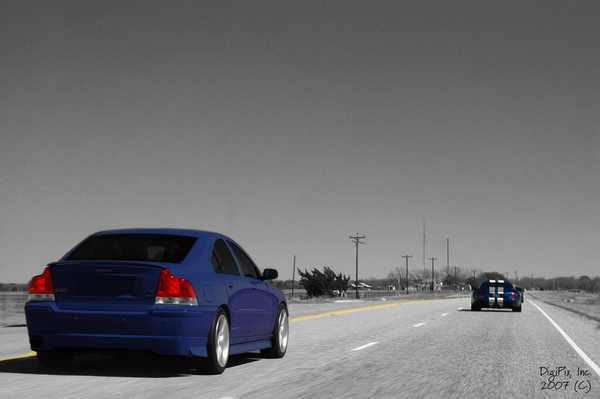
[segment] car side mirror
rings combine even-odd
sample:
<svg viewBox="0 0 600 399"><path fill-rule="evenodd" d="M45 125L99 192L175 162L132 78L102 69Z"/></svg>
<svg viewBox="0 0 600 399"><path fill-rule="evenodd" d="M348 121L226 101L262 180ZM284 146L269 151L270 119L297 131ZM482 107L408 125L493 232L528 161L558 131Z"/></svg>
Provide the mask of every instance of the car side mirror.
<svg viewBox="0 0 600 399"><path fill-rule="evenodd" d="M270 280L277 279L278 277L278 271L274 269L265 268L262 274L262 280Z"/></svg>

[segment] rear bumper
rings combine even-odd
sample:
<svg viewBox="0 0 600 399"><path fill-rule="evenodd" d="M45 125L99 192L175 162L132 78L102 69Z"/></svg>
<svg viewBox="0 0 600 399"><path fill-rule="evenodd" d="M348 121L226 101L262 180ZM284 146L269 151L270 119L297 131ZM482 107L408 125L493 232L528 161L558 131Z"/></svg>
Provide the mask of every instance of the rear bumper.
<svg viewBox="0 0 600 399"><path fill-rule="evenodd" d="M207 357L206 347L208 334L217 308L191 306L153 306L145 311L114 311L66 310L58 308L55 302L35 302L26 304L25 310L31 349L35 351L65 350L84 351L148 351L161 355Z"/></svg>
<svg viewBox="0 0 600 399"><path fill-rule="evenodd" d="M506 299L502 300L498 300L498 298L492 298L488 299L471 299L472 306L480 308L506 308L510 309L517 308L521 306L521 301L509 300Z"/></svg>
<svg viewBox="0 0 600 399"><path fill-rule="evenodd" d="M31 347L32 351L45 351L60 350L89 352L138 351L148 351L158 355L193 357L207 357L207 351L206 347L207 337L175 337L153 336L132 336L77 334L45 333L38 333L32 332L30 336Z"/></svg>

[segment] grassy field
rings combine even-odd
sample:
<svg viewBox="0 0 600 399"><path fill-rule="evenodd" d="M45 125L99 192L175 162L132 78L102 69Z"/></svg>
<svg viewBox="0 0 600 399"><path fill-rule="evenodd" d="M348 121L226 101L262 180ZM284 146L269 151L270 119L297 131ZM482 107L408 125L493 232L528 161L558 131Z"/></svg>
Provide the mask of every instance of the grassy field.
<svg viewBox="0 0 600 399"><path fill-rule="evenodd" d="M545 302L574 312L585 316L600 322L600 297L587 293L581 292L559 291L534 291L526 293L526 301L528 296Z"/></svg>
<svg viewBox="0 0 600 399"><path fill-rule="evenodd" d="M6 326L25 325L25 319L24 306L27 299L27 292L0 292L0 327Z"/></svg>

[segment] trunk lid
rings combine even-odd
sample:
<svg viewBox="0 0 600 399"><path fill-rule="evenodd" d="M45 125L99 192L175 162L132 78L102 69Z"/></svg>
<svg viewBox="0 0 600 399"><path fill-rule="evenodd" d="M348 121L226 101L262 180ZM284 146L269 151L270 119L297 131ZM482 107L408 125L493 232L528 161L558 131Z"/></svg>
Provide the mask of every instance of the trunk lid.
<svg viewBox="0 0 600 399"><path fill-rule="evenodd" d="M162 266L150 263L114 261L69 261L50 264L57 306L62 309L83 310L81 309L96 310L141 311L148 308L154 304Z"/></svg>

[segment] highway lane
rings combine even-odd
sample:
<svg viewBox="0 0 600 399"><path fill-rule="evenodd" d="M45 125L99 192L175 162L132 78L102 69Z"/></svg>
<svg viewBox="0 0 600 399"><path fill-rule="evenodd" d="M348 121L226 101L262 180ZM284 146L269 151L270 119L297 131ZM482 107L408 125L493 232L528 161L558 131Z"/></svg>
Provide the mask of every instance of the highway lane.
<svg viewBox="0 0 600 399"><path fill-rule="evenodd" d="M538 309L528 300L522 312L492 311L470 312L468 299L463 299L400 304L395 302L345 304L338 307L371 305L370 309L349 313L331 304L292 305L291 339L287 355L282 359L262 359L257 356L238 356L231 358L229 367L222 376L199 375L188 369L165 363L160 359L116 359L111 357L89 356L78 358L71 369L55 371L44 369L32 358L0 362L0 399L41 397L86 398L113 396L140 398L175 396L179 398L298 398L331 397L349 398L446 397L451 398L508 397L557 398L600 397L600 378ZM535 301L573 339L595 364L600 363L600 355L596 344L599 332L595 323L566 311ZM583 381L592 387L586 392L575 392L575 383ZM560 370L560 375L552 380L545 370ZM325 316L315 317L319 310L324 310Z"/></svg>

